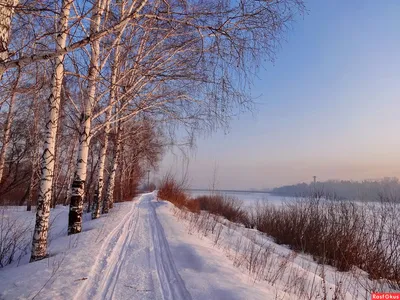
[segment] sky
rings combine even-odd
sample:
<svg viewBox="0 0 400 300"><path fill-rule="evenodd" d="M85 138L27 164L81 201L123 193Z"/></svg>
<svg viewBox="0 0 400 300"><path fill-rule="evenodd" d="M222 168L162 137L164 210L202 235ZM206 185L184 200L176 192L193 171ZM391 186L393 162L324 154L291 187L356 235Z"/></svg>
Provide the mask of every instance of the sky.
<svg viewBox="0 0 400 300"><path fill-rule="evenodd" d="M320 180L337 179L356 180L381 178L385 176L400 176L400 0L375 1L369 0L314 0L306 2L307 13L297 18L287 33L274 63L266 63L254 81L251 92L257 103L253 113L244 113L231 121L229 132L220 131L210 136L197 138L196 150L191 152L187 170L190 188L209 188L214 180L219 189L259 189L310 181L314 175ZM159 178L170 169L178 177L186 165L178 151L167 153L158 172L153 174L153 178Z"/></svg>

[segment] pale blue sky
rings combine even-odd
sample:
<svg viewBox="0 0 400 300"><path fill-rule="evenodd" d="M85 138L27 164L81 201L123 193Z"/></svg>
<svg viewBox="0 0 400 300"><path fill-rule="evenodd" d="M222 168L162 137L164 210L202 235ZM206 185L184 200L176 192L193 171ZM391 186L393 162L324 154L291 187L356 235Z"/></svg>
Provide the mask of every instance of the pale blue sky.
<svg viewBox="0 0 400 300"><path fill-rule="evenodd" d="M373 1L369 0L313 0L305 2L309 13L297 19L278 52L275 64L266 64L255 81L252 91L254 96L259 96L254 115L247 113L232 121L229 133L219 132L210 137L198 139L195 154L190 158L189 171L191 186L195 188L208 188L212 179L214 166L217 165L218 188L244 189L268 187L311 180L314 174L321 180L332 179L368 179L386 176L400 176L400 0ZM179 159L167 154L162 164L160 174L174 165L180 164Z"/></svg>

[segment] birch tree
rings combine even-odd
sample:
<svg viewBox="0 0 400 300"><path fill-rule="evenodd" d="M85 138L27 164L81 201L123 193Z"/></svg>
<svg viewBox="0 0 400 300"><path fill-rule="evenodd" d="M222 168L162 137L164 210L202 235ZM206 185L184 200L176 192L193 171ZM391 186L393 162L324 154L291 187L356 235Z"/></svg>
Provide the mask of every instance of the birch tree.
<svg viewBox="0 0 400 300"><path fill-rule="evenodd" d="M28 191L27 207L27 211L31 211L32 207L33 200L35 195L35 188L37 185L40 174L40 141L40 133L39 122L40 114L39 110L41 106L39 98L39 91L35 91L34 96L32 100L31 107L33 119L33 124L29 130L30 142L30 146L31 156L30 154L31 162L31 173L29 186ZM36 85L40 84L38 79L39 74L37 74Z"/></svg>
<svg viewBox="0 0 400 300"><path fill-rule="evenodd" d="M116 177L116 172L120 161L120 157L122 145L122 125L120 120L115 127L115 142L114 149L111 162L111 168L107 184L107 188L105 197L103 205L103 213L108 213L108 210L113 207L115 181Z"/></svg>
<svg viewBox="0 0 400 300"><path fill-rule="evenodd" d="M104 129L104 138L103 143L101 147L98 171L94 196L93 202L93 206L92 219L97 219L100 215L101 208L100 206L100 202L103 197L104 181L104 177L106 161L109 139L110 125L108 121ZM107 111L106 117L110 119L111 111L111 107ZM103 209L103 213L109 211L104 209Z"/></svg>
<svg viewBox="0 0 400 300"><path fill-rule="evenodd" d="M0 184L2 180L5 162L6 152L8 147L11 129L11 123L12 125L14 110L13 112L15 99L16 97L17 89L20 77L20 70L18 70L16 77L14 81L8 103L8 110L7 115L4 126L3 133L2 142L2 146L0 152Z"/></svg>
<svg viewBox="0 0 400 300"><path fill-rule="evenodd" d="M76 38L68 45L54 49L32 53L28 55L22 55L18 57L14 57L5 61L0 60L0 74L7 70L19 67L21 68L28 65L35 63L35 62L46 61L56 58L83 48L91 43L104 37L114 32L117 32L123 30L131 20L140 17L140 12L148 0L142 0L138 1L129 2L129 8L123 18L122 18L99 31L94 34L88 35L84 35L84 37ZM40 12L41 11L48 11L48 9L39 6L38 8L34 8L28 7L28 11L31 10ZM45 37L54 33L51 29L47 32L41 35ZM86 12L81 16L77 16L77 20L84 20ZM8 4L6 7L5 13L10 13ZM9 29L10 25L6 21L6 26L2 26ZM117 3L128 3L128 1L120 1L118 0ZM78 0L74 4L82 4ZM5 37L9 38L8 33ZM46 5L46 1L42 2Z"/></svg>
<svg viewBox="0 0 400 300"><path fill-rule="evenodd" d="M99 71L100 47L100 39L97 39L90 44L91 49L90 64L88 72L88 96L84 104L84 110L81 115L80 126L77 162L74 175L74 180L72 184L72 192L70 200L70 204L68 230L68 234L73 234L81 232L82 222L84 187L87 174L87 163L90 140L91 136L90 134L92 118L92 110L96 101L96 88ZM94 35L99 32L104 9L105 1L98 0L94 2L94 7L92 10L92 15L90 29L90 34Z"/></svg>
<svg viewBox="0 0 400 300"><path fill-rule="evenodd" d="M88 95L85 99L81 116L79 132L80 136L77 157L77 163L75 168L74 179L71 189L70 208L68 230L68 234L73 234L81 232L82 227L83 200L85 188L85 183L87 175L87 165L88 153L91 135L92 111L98 100L96 97L96 83L99 72L100 41L101 36L90 43L91 50L90 59L90 64L88 74ZM130 3L127 1L122 1L119 5L123 8L126 4L128 9L121 9L121 15L119 23L123 26L118 27L120 31L124 31L132 17L133 12L135 17L143 8L147 1L142 1L138 3ZM101 1L95 1L91 19L90 32L90 36L98 36L101 31L101 17L104 11L104 6L105 2ZM118 39L112 42L117 43Z"/></svg>
<svg viewBox="0 0 400 300"><path fill-rule="evenodd" d="M243 1L239 4L230 1L204 2L198 5L188 2L181 6L179 2L170 2L155 2L152 8L143 13L144 22L139 25L142 30L131 35L133 43L123 45L131 51L128 55L124 55L125 61L124 73L118 81L118 85L123 87L123 93L117 101L124 102L120 110L124 119L135 116L140 111L158 115L161 120L170 119L194 130L206 127L214 129L227 123L234 104L243 107L251 102L243 87L249 68L245 65L252 60L259 61L259 56L263 53L272 57L279 34L290 20L296 5L301 8L301 1L290 1L263 3L258 4L251 1ZM112 203L113 187L119 151L116 147L116 154L113 158L112 167L107 186L108 192L102 208L105 213L108 209L107 203ZM132 57L133 64L129 66L129 57ZM130 41L128 36L123 42ZM136 51L135 44L140 46ZM126 113L129 108L132 113ZM236 78L236 74L243 74Z"/></svg>
<svg viewBox="0 0 400 300"><path fill-rule="evenodd" d="M104 213L107 213L115 201L122 201L134 194L135 186L140 178L144 173L144 169L150 166L155 169L162 156L165 144L163 137L162 130L159 130L157 123L150 120L145 120L138 118L134 118L115 126L113 138L113 148L110 154L110 164L111 166L107 183L107 189L103 205Z"/></svg>
<svg viewBox="0 0 400 300"><path fill-rule="evenodd" d="M18 4L18 0L1 0L0 3L0 62L3 62L9 58L8 46L10 38L11 27L11 23L16 5ZM0 81L2 77L4 72L0 67Z"/></svg>
<svg viewBox="0 0 400 300"><path fill-rule="evenodd" d="M51 188L54 174L54 154L62 81L64 77L64 54L69 53L69 69L77 66L78 72L70 76L78 76L81 82L85 82L84 96L71 105L80 113L77 159L70 192L70 211L68 234L81 232L84 193L88 172L87 168L90 140L97 131L105 131L105 139L111 125L119 132L124 128L123 123L144 113L161 124L178 123L193 131L207 127L213 129L227 122L234 108L246 106L251 101L246 86L248 77L264 55L272 57L281 33L297 7L301 7L301 1L292 0L276 1L204 1L200 2L184 1L106 1L96 0L91 8L82 10L74 16L74 35L70 34L67 46L67 36L69 11L73 1L64 0L59 20L56 49L49 49L13 57L0 62L0 70L5 70L55 58L56 63L50 100L50 119L46 126L45 150L43 158L37 218L32 250L32 261L45 257ZM106 69L110 70L110 58L118 45L124 48L124 65L118 67L117 77L111 87L119 95L110 98L106 105L104 100L109 92L104 90L109 83L103 78L109 78ZM104 180L104 153L108 152L106 146L101 151L97 182L94 218L98 216L102 187ZM104 116L105 122L93 130L92 126L97 119ZM119 155L117 150L112 162L117 164ZM84 56L91 58L86 70ZM115 114L111 113L113 107L119 107ZM125 8L121 14L116 7ZM83 5L77 0L75 5ZM88 22L86 15L92 16ZM72 57L79 57L75 62Z"/></svg>
<svg viewBox="0 0 400 300"><path fill-rule="evenodd" d="M162 128L161 130L162 125L150 119L134 119L125 123L125 133L122 137L122 142L124 146L121 152L120 162L121 166L119 167L116 185L120 191L121 197L115 200L123 201L133 196L137 186L149 168L156 170L164 152L166 145L166 140Z"/></svg>
<svg viewBox="0 0 400 300"><path fill-rule="evenodd" d="M100 215L100 210L104 213L108 213L109 206L107 201L103 202L102 209L100 206L101 201L103 198L104 180L104 176L106 161L109 140L110 126L111 128L110 120L112 116L112 110L115 104L116 98L116 88L117 75L119 66L120 58L120 35L116 39L117 44L114 51L114 56L111 68L111 77L110 92L108 106L106 109L105 115L104 137L103 144L101 148L100 159L97 178L96 183L96 187L93 200L94 208L92 214L92 219L97 219ZM120 13L123 15L123 5L121 5Z"/></svg>
<svg viewBox="0 0 400 300"><path fill-rule="evenodd" d="M52 80L52 89L49 101L49 116L46 125L46 129L43 153L41 159L41 175L37 205L35 227L33 237L31 255L31 262L45 258L47 254L47 246L49 219L54 169L54 158L56 137L60 107L62 82L64 77L64 53L55 58L55 67ZM58 30L56 41L56 51L65 48L67 39L68 21L73 0L63 0L58 25Z"/></svg>
<svg viewBox="0 0 400 300"><path fill-rule="evenodd" d="M83 96L68 104L79 112L80 120L78 127L80 138L72 188L68 191L72 199L70 233L80 232L83 197L87 175L88 152L91 136L104 132L100 153L93 151L100 159L96 177L89 169L90 176L96 179L94 218L98 218L104 183L104 176L110 128L123 130L121 134L125 136L126 122L146 116L162 125L165 131L172 132L182 125L191 137L196 130L215 129L226 124L236 108L252 107L247 87L253 72L264 58L273 59L275 50L279 47L280 35L287 27L293 15L302 9L302 2L298 0L260 1L245 0L241 1L149 1L144 0L130 1L97 0L92 3L77 1L30 1L20 4L15 0L0 0L0 74L9 69L1 82L5 87L9 82L3 80L17 68L23 69L27 66L42 61L48 66L50 60L55 63L49 113L50 117L46 125L45 148L43 154L39 199L41 213L38 217L34 236L41 241L47 239L47 235L41 233L48 221L47 203L51 197L54 175L54 157L57 147L62 154L66 147L56 144L57 125L67 126L67 122L59 123L61 85L64 79L64 66L69 72L76 67L79 71L66 75L68 80L75 76L86 85L82 90ZM63 190L67 176L64 166L69 161L63 153L59 163L59 189L53 193L55 202ZM112 75L115 56L122 56L124 60ZM113 165L119 160L111 155L109 163ZM90 65L85 65L85 57L90 57ZM127 147L122 136L121 148ZM73 5L74 9L70 19L69 10ZM13 149L13 155L21 150ZM56 19L58 24L54 30L54 23ZM24 33L27 38L19 39ZM55 45L53 35L57 35ZM4 129L3 138L8 133ZM40 248L46 248L42 242Z"/></svg>

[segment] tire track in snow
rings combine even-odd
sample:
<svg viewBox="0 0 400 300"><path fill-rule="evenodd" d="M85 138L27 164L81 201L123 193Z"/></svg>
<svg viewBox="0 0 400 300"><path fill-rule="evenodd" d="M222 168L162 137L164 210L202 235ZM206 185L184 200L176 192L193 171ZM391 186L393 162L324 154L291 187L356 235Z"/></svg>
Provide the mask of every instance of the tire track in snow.
<svg viewBox="0 0 400 300"><path fill-rule="evenodd" d="M110 289L111 287L111 298L114 291L115 285L118 279L120 268L123 262L123 259L119 260L121 256L125 257L126 253L125 249L128 242L134 234L139 217L139 210L137 207L137 201L133 201L130 211L125 215L121 221L107 236L98 252L94 265L90 271L88 277L75 296L74 299L78 300L87 299L107 299Z"/></svg>
<svg viewBox="0 0 400 300"><path fill-rule="evenodd" d="M95 262L88 275L88 279L83 284L75 296L74 300L99 299L112 299L122 293L129 291L124 295L130 295L131 299L142 299L143 295L137 294L133 296L129 289L144 283L148 289L143 292L153 292L154 299L174 300L191 300L192 298L177 270L162 226L157 216L155 205L151 202L155 197L151 194L144 194L138 200L133 202L130 210L115 228L106 237L96 257ZM138 277L132 278L132 282L127 281L127 269L137 268L149 276L146 282L136 281ZM137 265L133 259L135 251L144 251L148 252L149 266ZM156 281L151 280L151 273L155 275ZM133 252L129 248L133 246ZM153 299L146 296L145 299ZM153 249L152 254L149 249Z"/></svg>
<svg viewBox="0 0 400 300"><path fill-rule="evenodd" d="M164 300L191 300L192 298L186 287L184 282L179 274L177 270L162 226L158 219L154 204L151 202L152 198L147 198L149 210L149 219L151 227L151 233L153 244L156 265L157 273Z"/></svg>
<svg viewBox="0 0 400 300"><path fill-rule="evenodd" d="M136 231L137 225L140 218L140 211L136 206L136 212L130 220L128 230L128 236L126 237L119 255L117 257L118 261L112 266L111 271L107 276L108 278L107 280L103 280L103 284L99 287L102 292L102 296L101 299L112 299L115 291L115 287L118 281L121 270L121 267L124 263L126 258L127 252L127 248L132 241L134 235Z"/></svg>

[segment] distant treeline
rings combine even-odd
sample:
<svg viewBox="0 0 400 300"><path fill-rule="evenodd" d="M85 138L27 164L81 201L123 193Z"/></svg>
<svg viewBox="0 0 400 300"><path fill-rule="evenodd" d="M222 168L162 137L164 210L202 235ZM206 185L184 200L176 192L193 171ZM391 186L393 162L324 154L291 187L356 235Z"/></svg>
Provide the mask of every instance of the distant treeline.
<svg viewBox="0 0 400 300"><path fill-rule="evenodd" d="M375 201L383 199L394 200L400 200L400 183L398 178L386 177L379 180L348 181L342 180L329 180L324 182L308 183L301 183L294 185L288 185L272 189L271 193L276 195L285 196L308 196L313 194L316 192L325 194L338 199L358 200L365 201Z"/></svg>

